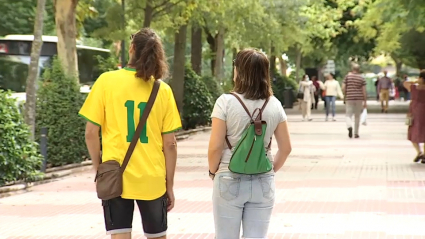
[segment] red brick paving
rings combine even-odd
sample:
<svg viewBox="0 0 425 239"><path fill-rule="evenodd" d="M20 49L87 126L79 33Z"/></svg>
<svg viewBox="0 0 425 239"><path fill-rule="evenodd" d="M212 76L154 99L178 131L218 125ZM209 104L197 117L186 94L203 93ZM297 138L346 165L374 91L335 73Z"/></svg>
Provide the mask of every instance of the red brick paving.
<svg viewBox="0 0 425 239"><path fill-rule="evenodd" d="M361 128L361 140L351 140L346 137L345 123L343 117L338 118L338 122L322 122L322 116L315 115L315 122L290 122L290 130L292 134L293 152L283 168L276 176L276 204L272 217L268 238L285 239L399 239L425 239L425 165L411 163L414 153L406 137L406 130L403 124L404 115L372 115L367 126ZM30 192L6 198L0 199L0 239L37 239L87 238L106 239L100 203L94 192L93 173L86 172L50 183L33 187ZM212 182L208 179L206 157L209 134L200 134L179 143L179 159L176 176L175 191L177 202L176 207L169 216L169 239L201 239L214 238L214 227L212 217L211 192ZM136 212L133 227L133 238L144 238L141 230L140 219Z"/></svg>

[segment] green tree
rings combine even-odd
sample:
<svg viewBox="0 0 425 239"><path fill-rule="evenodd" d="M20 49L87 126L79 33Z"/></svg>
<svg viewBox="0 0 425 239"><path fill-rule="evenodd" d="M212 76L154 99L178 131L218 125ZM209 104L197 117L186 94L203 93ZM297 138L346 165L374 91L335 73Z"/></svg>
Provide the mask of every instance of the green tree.
<svg viewBox="0 0 425 239"><path fill-rule="evenodd" d="M12 34L33 34L34 28L34 24L36 13L37 0L22 0L16 1L4 0L0 0L0 7L1 11L0 18L0 36ZM53 13L52 3L50 1L46 6L45 15L44 26L44 33L51 33L54 29L54 19L50 17Z"/></svg>

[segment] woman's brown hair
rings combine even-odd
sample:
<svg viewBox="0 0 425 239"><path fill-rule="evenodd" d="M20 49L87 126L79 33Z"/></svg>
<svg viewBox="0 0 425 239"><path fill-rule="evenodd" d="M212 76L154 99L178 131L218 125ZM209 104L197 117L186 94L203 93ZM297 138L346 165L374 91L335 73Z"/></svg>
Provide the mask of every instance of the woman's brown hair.
<svg viewBox="0 0 425 239"><path fill-rule="evenodd" d="M243 94L246 99L254 100L265 99L270 97L273 93L270 81L269 62L267 56L263 53L257 50L253 49L244 49L237 54L234 63L236 71L236 74L234 90L236 93Z"/></svg>
<svg viewBox="0 0 425 239"><path fill-rule="evenodd" d="M150 80L151 76L155 79L160 79L168 76L168 67L163 46L160 38L152 29L148 28L144 28L136 33L131 35L131 45L133 46L134 52L130 59L129 66L136 68L136 76L146 81Z"/></svg>

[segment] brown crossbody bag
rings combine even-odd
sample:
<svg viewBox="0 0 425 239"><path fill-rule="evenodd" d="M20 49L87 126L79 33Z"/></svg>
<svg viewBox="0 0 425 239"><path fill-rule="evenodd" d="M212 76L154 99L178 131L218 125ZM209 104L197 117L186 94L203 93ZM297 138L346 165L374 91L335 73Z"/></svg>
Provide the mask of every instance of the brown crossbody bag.
<svg viewBox="0 0 425 239"><path fill-rule="evenodd" d="M142 130L146 124L147 119L157 96L159 89L160 81L155 81L153 87L152 91L149 98L139 122L130 144L123 161L122 166L120 166L119 162L115 160L111 160L101 163L98 168L95 179L96 185L96 189L98 198L103 200L107 200L121 196L123 191L123 173L125 169L128 164L136 145L139 140Z"/></svg>

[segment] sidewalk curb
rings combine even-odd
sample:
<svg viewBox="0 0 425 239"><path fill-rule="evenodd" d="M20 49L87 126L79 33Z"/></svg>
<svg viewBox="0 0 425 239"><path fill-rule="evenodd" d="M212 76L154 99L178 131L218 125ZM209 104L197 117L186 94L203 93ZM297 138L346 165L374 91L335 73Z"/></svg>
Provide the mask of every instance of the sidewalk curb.
<svg viewBox="0 0 425 239"><path fill-rule="evenodd" d="M73 169L69 169L57 170L54 172L46 173L41 180L33 182L22 182L7 186L0 187L0 198L7 197L13 195L18 194L29 191L30 188L34 186L43 184L55 181L66 176L68 176L74 173L85 171L91 169L91 161L85 161L84 163L71 165L66 166L73 166ZM90 165L86 164L90 163Z"/></svg>
<svg viewBox="0 0 425 239"><path fill-rule="evenodd" d="M57 167L50 168L46 169L46 173L44 175L40 180L32 182L28 182L18 181L13 184L1 187L0 188L0 198L2 198L22 193L29 191L30 188L34 186L52 182L75 173L90 170L92 164L91 160L87 160L80 163L71 164ZM200 132L210 131L212 127L203 127L185 131L181 131L176 133L176 138L178 141L188 139L192 135L196 134Z"/></svg>

